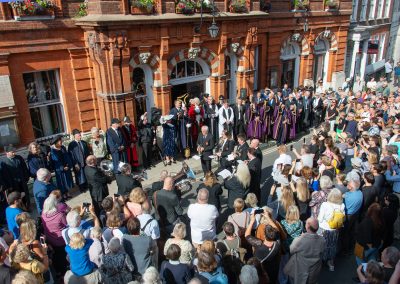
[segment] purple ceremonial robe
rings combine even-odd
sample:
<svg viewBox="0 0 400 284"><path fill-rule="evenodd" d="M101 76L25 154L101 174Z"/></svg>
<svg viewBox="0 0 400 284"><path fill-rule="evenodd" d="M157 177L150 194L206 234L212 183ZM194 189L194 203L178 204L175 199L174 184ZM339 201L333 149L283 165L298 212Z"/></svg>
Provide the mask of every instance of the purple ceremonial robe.
<svg viewBox="0 0 400 284"><path fill-rule="evenodd" d="M262 129L264 137L265 136L270 136L272 133L271 124L272 126L272 117L273 111L270 107L270 109L267 113L266 108L269 105L264 105L263 108L263 129Z"/></svg>
<svg viewBox="0 0 400 284"><path fill-rule="evenodd" d="M291 140L295 139L296 135L296 125L298 117L297 110L295 114L292 113L294 112L289 111L288 114L288 118L290 122L289 129L289 139Z"/></svg>
<svg viewBox="0 0 400 284"><path fill-rule="evenodd" d="M288 134L290 120L290 116L288 116L288 113L286 109L280 112L280 108L277 106L274 111L274 115L273 138L283 144L285 143L288 137L289 132ZM288 123L283 123L286 119Z"/></svg>
<svg viewBox="0 0 400 284"><path fill-rule="evenodd" d="M246 112L246 114L249 124L248 122L247 131L247 138L252 138L261 139L263 135L263 123L261 119L262 117L263 112L260 108L260 110L253 111L249 108ZM260 114L259 118L260 118L257 122L255 112L257 112Z"/></svg>

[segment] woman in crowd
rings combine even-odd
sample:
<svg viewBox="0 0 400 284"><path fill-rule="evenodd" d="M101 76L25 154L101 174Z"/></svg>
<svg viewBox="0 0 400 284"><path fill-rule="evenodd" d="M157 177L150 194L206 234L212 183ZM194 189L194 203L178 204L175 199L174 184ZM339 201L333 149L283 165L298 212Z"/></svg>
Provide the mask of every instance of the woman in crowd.
<svg viewBox="0 0 400 284"><path fill-rule="evenodd" d="M285 219L281 221L282 227L286 231L287 235L286 239L283 243L285 254L282 255L280 263L279 272L279 283L281 284L288 283L288 277L284 274L283 269L288 261L290 256L289 252L290 246L294 239L302 234L303 230L303 223L300 219L300 215L298 207L295 205L290 205L288 208Z"/></svg>
<svg viewBox="0 0 400 284"><path fill-rule="evenodd" d="M165 159L168 165L171 165L172 162L176 164L175 157L176 153L175 136L176 133L174 124L171 123L171 119L173 118L173 115L168 115L160 117L160 122L163 128L163 137L162 141L163 153Z"/></svg>
<svg viewBox="0 0 400 284"><path fill-rule="evenodd" d="M97 165L100 165L101 161L106 157L107 153L107 145L106 145L104 136L102 135L97 127L92 127L91 130L91 135L92 135L90 139L89 144L93 154L96 158L97 162Z"/></svg>
<svg viewBox="0 0 400 284"><path fill-rule="evenodd" d="M360 264L357 269L357 274L359 279L362 284L381 284L385 283L384 280L384 273L383 269L379 263L375 261L372 260L368 262L368 263L364 272L363 269L363 265Z"/></svg>
<svg viewBox="0 0 400 284"><path fill-rule="evenodd" d="M49 159L51 158L41 151L40 145L36 142L33 142L29 144L28 149L29 153L27 158L27 162L29 170L30 176L34 179L36 179L36 175L37 171L41 168L45 168L49 170L50 170L50 168Z"/></svg>
<svg viewBox="0 0 400 284"><path fill-rule="evenodd" d="M68 192L73 186L73 182L71 170L73 166L70 156L66 148L62 144L62 136L58 136L52 141L51 152L51 156L50 154L52 164L55 171L56 176L57 186L61 191L65 200L72 197Z"/></svg>
<svg viewBox="0 0 400 284"><path fill-rule="evenodd" d="M138 215L142 214L142 204L148 201L147 197L143 189L138 187L133 189L129 195L129 199L126 203L124 207L125 220L126 219L128 219L133 216L134 217L138 216Z"/></svg>
<svg viewBox="0 0 400 284"><path fill-rule="evenodd" d="M11 252L12 266L18 270L25 270L31 272L35 277L39 284L44 284L44 279L43 274L48 270L49 266L49 260L47 254L47 249L45 246L44 249L45 253L42 260L40 262L37 258L32 258L29 248L25 244L19 243Z"/></svg>
<svg viewBox="0 0 400 284"><path fill-rule="evenodd" d="M56 195L50 194L48 198L45 200L41 217L45 236L46 236L46 242L51 245L54 251L54 259L58 259L54 263L54 267L58 275L63 275L66 271L67 263L66 259L65 244L64 240L62 236L62 231L67 225L66 217L67 211L57 205L59 204L57 200Z"/></svg>
<svg viewBox="0 0 400 284"><path fill-rule="evenodd" d="M117 238L121 241L124 234L128 233L126 229L123 225L123 220L121 220L119 212L116 210L112 210L110 214L108 215L106 223L106 227L104 228L102 236L103 236L103 240L107 243L109 243L111 239L115 237Z"/></svg>
<svg viewBox="0 0 400 284"><path fill-rule="evenodd" d="M261 261L264 269L267 273L270 279L270 283L276 283L278 278L279 269L280 261L280 255L281 247L280 242L278 239L278 231L268 224L265 228L265 240L263 241L251 235L251 230L255 221L255 214L252 213L249 226L246 229L245 236L248 243L253 247L254 253L257 259Z"/></svg>
<svg viewBox="0 0 400 284"><path fill-rule="evenodd" d="M175 244L179 246L181 250L180 255L180 259L178 260L182 263L186 264L190 264L193 258L194 253L194 249L190 241L186 240L185 241L186 233L186 225L183 223L177 223L174 228L172 234L173 238L168 239L165 244L164 249L164 254L165 256L170 245Z"/></svg>
<svg viewBox="0 0 400 284"><path fill-rule="evenodd" d="M91 274L95 272L95 265L90 261L89 252L90 247L94 241L90 239L85 239L83 235L79 232L73 234L70 238L69 244L67 244L65 249L68 255L70 266L70 270L73 275L79 277L86 277ZM64 278L65 282L69 282L69 279L72 275L67 272Z"/></svg>
<svg viewBox="0 0 400 284"><path fill-rule="evenodd" d="M345 170L345 160L344 160L339 148L335 147L334 146L333 151L332 165L335 171L335 175L336 175Z"/></svg>
<svg viewBox="0 0 400 284"><path fill-rule="evenodd" d="M356 228L356 232L355 237L356 241L355 252L356 260L358 265L364 262L368 262L370 260L375 260L377 259L382 242L384 227L384 223L382 219L382 211L381 206L377 203L373 203L368 209L366 216L361 221Z"/></svg>
<svg viewBox="0 0 400 284"><path fill-rule="evenodd" d="M168 247L166 255L167 259L161 265L160 275L163 283L167 284L171 283L182 284L186 284L192 277L192 272L188 264L182 263L179 261L181 254L181 250L179 246L175 244L172 244Z"/></svg>
<svg viewBox="0 0 400 284"><path fill-rule="evenodd" d="M306 179L302 177L297 180L295 184L291 181L290 185L294 195L295 202L299 210L300 218L301 221L305 222L306 220L310 215L310 210L309 203L311 199L310 197L310 193L307 181Z"/></svg>
<svg viewBox="0 0 400 284"><path fill-rule="evenodd" d="M312 217L317 218L319 213L320 208L321 204L327 200L327 197L331 190L333 186L332 180L327 176L321 176L320 181L320 190L318 191L314 191L311 195L311 200L309 204L311 208Z"/></svg>
<svg viewBox="0 0 400 284"><path fill-rule="evenodd" d="M253 193L249 193L246 197L245 201L246 209L243 210L248 213L251 214L255 211L253 210L261 209L258 205L258 200L256 194ZM253 230L257 229L261 216L262 215L258 214L256 216L256 221L254 225Z"/></svg>
<svg viewBox="0 0 400 284"><path fill-rule="evenodd" d="M102 263L100 268L100 272L103 276L103 284L125 284L132 280L132 273L134 269L133 265L129 257L126 253L122 251L121 243L119 238L113 237L108 243L108 247L109 253L103 256Z"/></svg>
<svg viewBox="0 0 400 284"><path fill-rule="evenodd" d="M208 204L210 204L214 205L217 209L219 212L221 209L220 196L221 196L223 192L221 184L218 181L214 173L210 171L206 173L205 177L204 182L199 185L197 191L200 189L205 188L209 191L209 195Z"/></svg>
<svg viewBox="0 0 400 284"><path fill-rule="evenodd" d="M142 276L141 284L162 284L162 283L159 272L158 271L155 267L151 266L152 267L147 268L145 272Z"/></svg>
<svg viewBox="0 0 400 284"><path fill-rule="evenodd" d="M228 283L228 278L223 272L221 266L219 266L213 254L208 253L201 250L198 254L198 260L197 269L198 273L195 275L201 282L202 283L215 283L210 280L213 279L218 279L218 282L214 282L217 283Z"/></svg>
<svg viewBox="0 0 400 284"><path fill-rule="evenodd" d="M243 210L245 206L244 200L240 198L238 198L234 201L234 205L233 205L235 212L228 217L227 221L232 223L234 226L235 230L235 234L242 238L243 237L244 239L244 235L245 229L248 225L250 221L250 215L247 211L243 211Z"/></svg>
<svg viewBox="0 0 400 284"><path fill-rule="evenodd" d="M279 196L275 191L276 187L277 186L273 185L270 192L267 203L269 207L271 207L274 211L273 210L273 215L278 221L284 219L285 219L286 214L287 210L291 205L295 205L295 202L293 192L290 188L289 186L283 186L281 192L280 199Z"/></svg>
<svg viewBox="0 0 400 284"><path fill-rule="evenodd" d="M234 201L238 198L244 199L249 191L251 177L249 169L247 165L243 163L238 165L235 175L231 178L225 181L224 186L228 191L228 207L230 212L234 211Z"/></svg>
<svg viewBox="0 0 400 284"><path fill-rule="evenodd" d="M345 211L345 207L343 203L343 199L342 194L338 189L335 188L328 194L327 201L322 203L319 213L318 217L319 225L321 232L325 239L326 243L323 258L324 261L327 261L330 271L334 271L334 259L337 251L337 247L339 232L344 223Z"/></svg>

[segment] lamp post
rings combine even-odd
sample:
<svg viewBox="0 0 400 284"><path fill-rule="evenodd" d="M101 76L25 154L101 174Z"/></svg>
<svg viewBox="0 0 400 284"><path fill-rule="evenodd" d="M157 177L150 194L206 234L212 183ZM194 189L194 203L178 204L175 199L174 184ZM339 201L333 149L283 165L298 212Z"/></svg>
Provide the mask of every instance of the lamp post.
<svg viewBox="0 0 400 284"><path fill-rule="evenodd" d="M209 35L210 33L211 38L215 38L217 37L219 32L219 28L216 23L215 20L215 16L216 14L214 1L212 1L212 21L211 26L208 27ZM203 21L203 6L204 0L202 0L201 3L201 12L200 25L196 26L194 29L194 30L196 33L200 33Z"/></svg>

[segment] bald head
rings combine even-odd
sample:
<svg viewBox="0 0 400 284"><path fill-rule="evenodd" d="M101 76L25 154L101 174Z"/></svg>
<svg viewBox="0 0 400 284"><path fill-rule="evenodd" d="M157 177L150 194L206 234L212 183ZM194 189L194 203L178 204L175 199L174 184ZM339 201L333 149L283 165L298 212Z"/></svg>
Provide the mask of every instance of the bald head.
<svg viewBox="0 0 400 284"><path fill-rule="evenodd" d="M317 232L319 228L319 224L317 219L312 217L306 220L306 231L309 233L315 233Z"/></svg>
<svg viewBox="0 0 400 284"><path fill-rule="evenodd" d="M201 189L200 189L198 193L197 198L198 203L205 204L207 204L208 203L209 193L207 189L203 188Z"/></svg>
<svg viewBox="0 0 400 284"><path fill-rule="evenodd" d="M250 147L256 149L259 147L259 143L260 143L258 139L253 139L250 144Z"/></svg>
<svg viewBox="0 0 400 284"><path fill-rule="evenodd" d="M173 189L173 181L172 177L167 176L164 180L163 190L164 189L168 191L174 190Z"/></svg>
<svg viewBox="0 0 400 284"><path fill-rule="evenodd" d="M96 166L97 162L97 160L95 156L93 155L89 155L86 159L86 163L87 165L92 167Z"/></svg>

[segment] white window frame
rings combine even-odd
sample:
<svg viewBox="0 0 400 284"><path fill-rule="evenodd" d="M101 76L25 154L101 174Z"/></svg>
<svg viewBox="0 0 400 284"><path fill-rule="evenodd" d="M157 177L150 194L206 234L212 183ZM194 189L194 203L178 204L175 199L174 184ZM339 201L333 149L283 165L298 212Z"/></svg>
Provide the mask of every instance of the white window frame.
<svg viewBox="0 0 400 284"><path fill-rule="evenodd" d="M383 12L384 8L383 10L384 2L385 0L378 0L377 16L378 19L381 19L383 16ZM386 0L387 1L389 0Z"/></svg>
<svg viewBox="0 0 400 284"><path fill-rule="evenodd" d="M376 1L378 0L370 0L369 9L370 7L368 19L371 20L375 19L376 9L376 3L377 5Z"/></svg>
<svg viewBox="0 0 400 284"><path fill-rule="evenodd" d="M393 1L389 0L386 0L385 3L384 14L384 18L388 18L390 17L391 3ZM400 8L400 3L399 5L399 10Z"/></svg>
<svg viewBox="0 0 400 284"><path fill-rule="evenodd" d="M362 5L360 19L361 21L365 21L366 19L366 14L367 10L368 0L362 0Z"/></svg>
<svg viewBox="0 0 400 284"><path fill-rule="evenodd" d="M353 0L352 3L352 9L351 22L355 22L357 21L357 17L358 9L359 0Z"/></svg>
<svg viewBox="0 0 400 284"><path fill-rule="evenodd" d="M384 52L385 48L386 34L384 33L380 35L380 37L379 46L380 46L378 54L379 61L384 59Z"/></svg>
<svg viewBox="0 0 400 284"><path fill-rule="evenodd" d="M55 73L56 81L58 89L58 97L59 95L58 101L56 100L47 101L46 103L41 103L43 104L37 103L29 104L29 102L28 101L28 106L29 110L35 108L40 108L58 104L60 106L61 116L61 122L63 126L64 132L57 133L47 136L43 136L36 139L45 139L51 137L52 137L58 134L62 134L66 133L67 128L66 121L65 109L62 90L61 86L60 75L59 69L44 69L42 70L37 70L30 72L25 72L22 74L26 74L42 72L54 71Z"/></svg>

